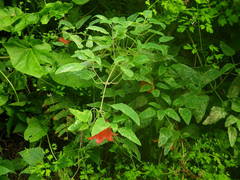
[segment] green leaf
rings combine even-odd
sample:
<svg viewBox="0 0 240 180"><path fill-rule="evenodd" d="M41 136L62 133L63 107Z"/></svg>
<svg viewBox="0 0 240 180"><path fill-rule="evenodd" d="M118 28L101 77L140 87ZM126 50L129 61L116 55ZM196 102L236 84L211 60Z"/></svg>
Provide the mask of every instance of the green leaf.
<svg viewBox="0 0 240 180"><path fill-rule="evenodd" d="M227 114L227 113L224 108L220 107L213 106L211 109L209 116L204 120L202 124L205 125L209 125L214 124L220 120L221 119L225 118Z"/></svg>
<svg viewBox="0 0 240 180"><path fill-rule="evenodd" d="M215 80L221 76L228 71L234 68L235 66L233 64L227 63L229 64L225 64L223 68L220 70L219 70L212 68L203 74L202 75L203 79L202 77L202 87L203 87L211 82Z"/></svg>
<svg viewBox="0 0 240 180"><path fill-rule="evenodd" d="M73 114L75 118L75 122L71 125L68 128L68 130L72 132L85 130L86 129L90 126L88 124L92 119L92 112L89 110L85 110L81 112L81 111L74 109L70 108L69 111Z"/></svg>
<svg viewBox="0 0 240 180"><path fill-rule="evenodd" d="M162 93L160 97L169 105L171 105L172 102L170 96L166 94L164 94Z"/></svg>
<svg viewBox="0 0 240 180"><path fill-rule="evenodd" d="M38 164L39 163L43 162L44 152L42 148L39 147L35 148L26 149L23 151L19 152L19 153L25 162L26 162L30 165L34 166Z"/></svg>
<svg viewBox="0 0 240 180"><path fill-rule="evenodd" d="M161 43L161 45L154 43L150 43L152 42L148 43L147 43L140 45L140 49L141 48L149 50L157 50L161 51L163 55L167 55L168 51L168 48L170 48L166 45L162 45Z"/></svg>
<svg viewBox="0 0 240 180"><path fill-rule="evenodd" d="M11 62L14 68L23 73L39 78L47 74L53 70L52 66L54 65L55 59L51 54L48 46L49 45L36 43L32 44L24 40L22 40L11 38L8 42L3 44L7 51L10 57Z"/></svg>
<svg viewBox="0 0 240 180"><path fill-rule="evenodd" d="M231 105L231 109L234 111L239 113L240 111L240 98L237 98L233 99L231 103L233 103Z"/></svg>
<svg viewBox="0 0 240 180"><path fill-rule="evenodd" d="M119 110L123 113L129 117L138 125L140 125L140 120L138 114L129 106L125 104L121 103L117 104L114 104L110 106L116 110Z"/></svg>
<svg viewBox="0 0 240 180"><path fill-rule="evenodd" d="M63 85L76 88L80 88L87 87L91 86L92 82L92 79L95 75L95 73L86 69L84 69L80 71L72 71L56 74L51 74L52 79L58 83Z"/></svg>
<svg viewBox="0 0 240 180"><path fill-rule="evenodd" d="M144 10L142 14L144 17L148 19L152 18L152 11L150 10Z"/></svg>
<svg viewBox="0 0 240 180"><path fill-rule="evenodd" d="M66 64L58 68L55 73L56 74L64 73L69 72L74 72L83 70L85 66L81 63L68 63L70 64Z"/></svg>
<svg viewBox="0 0 240 180"><path fill-rule="evenodd" d="M191 109L192 113L194 116L198 124L202 119L205 114L206 110L208 105L209 97L205 95L199 95L192 93L188 93L186 94L185 94L176 99L175 100L173 103L174 106L185 106L187 108Z"/></svg>
<svg viewBox="0 0 240 180"><path fill-rule="evenodd" d="M226 56L234 56L236 52L235 51L235 50L230 47L230 46L225 43L226 42L221 41L220 44L221 49Z"/></svg>
<svg viewBox="0 0 240 180"><path fill-rule="evenodd" d="M225 127L228 127L234 124L239 121L240 121L240 119L232 115L229 115L225 122Z"/></svg>
<svg viewBox="0 0 240 180"><path fill-rule="evenodd" d="M69 33L63 33L66 34L69 38L69 40L73 41L77 46L80 50L81 49L84 47L82 43L83 41L80 37L80 36Z"/></svg>
<svg viewBox="0 0 240 180"><path fill-rule="evenodd" d="M151 90L153 91L151 92L154 97L159 97L160 95L160 91L157 89L153 89L155 90Z"/></svg>
<svg viewBox="0 0 240 180"><path fill-rule="evenodd" d="M40 19L38 14L36 13L31 13L27 14L24 14L21 18L19 22L14 26L13 31L15 32L19 32L19 33L28 26L30 25L37 24L39 20Z"/></svg>
<svg viewBox="0 0 240 180"><path fill-rule="evenodd" d="M0 95L0 106L2 106L7 103L8 99L8 96Z"/></svg>
<svg viewBox="0 0 240 180"><path fill-rule="evenodd" d="M20 8L14 7L9 7L5 8L0 8L0 16L1 22L0 27L0 31L2 31L2 30L10 32L12 29L11 25L15 22L22 17L23 13Z"/></svg>
<svg viewBox="0 0 240 180"><path fill-rule="evenodd" d="M134 76L134 72L130 69L127 68L123 66L120 66L121 69L125 75L129 77L133 77Z"/></svg>
<svg viewBox="0 0 240 180"><path fill-rule="evenodd" d="M230 126L229 128L228 126L228 136L229 138L230 146L233 147L236 141L237 137L237 131L235 127Z"/></svg>
<svg viewBox="0 0 240 180"><path fill-rule="evenodd" d="M122 138L117 141L119 141L123 143L122 146L127 149L127 150L130 154L134 153L135 154L137 159L140 161L141 159L141 154L138 148L138 146L131 141L127 140L129 139L124 139Z"/></svg>
<svg viewBox="0 0 240 180"><path fill-rule="evenodd" d="M155 109L154 109L150 107L144 110L144 111L139 114L139 115L141 119L149 119L155 117L156 113Z"/></svg>
<svg viewBox="0 0 240 180"><path fill-rule="evenodd" d="M162 121L165 116L165 111L163 110L158 110L157 112L157 116L159 121Z"/></svg>
<svg viewBox="0 0 240 180"><path fill-rule="evenodd" d="M47 127L43 127L40 123L38 119L34 118L31 118L27 119L28 126L26 130L24 132L24 139L30 142L31 144L31 142L35 142L39 140L44 136L47 134Z"/></svg>
<svg viewBox="0 0 240 180"><path fill-rule="evenodd" d="M5 167L0 165L0 176L4 175L10 173L15 173L13 171ZM0 178L1 178L2 177L0 177Z"/></svg>
<svg viewBox="0 0 240 180"><path fill-rule="evenodd" d="M179 116L175 110L171 108L169 108L165 110L165 114L169 117L177 121L178 122L182 121L181 120Z"/></svg>
<svg viewBox="0 0 240 180"><path fill-rule="evenodd" d="M171 129L164 127L160 129L159 139L158 142L158 146L160 147L166 144L173 135L173 131Z"/></svg>
<svg viewBox="0 0 240 180"><path fill-rule="evenodd" d="M90 26L85 29L88 29L94 31L100 32L104 34L109 34L104 28L97 26Z"/></svg>
<svg viewBox="0 0 240 180"><path fill-rule="evenodd" d="M93 40L91 34L90 36L89 34L88 39L86 43L86 47L91 48L93 47Z"/></svg>
<svg viewBox="0 0 240 180"><path fill-rule="evenodd" d="M106 122L104 119L105 118L98 118L95 123L92 129L91 134L93 136L97 134L107 128L110 127L110 123Z"/></svg>
<svg viewBox="0 0 240 180"><path fill-rule="evenodd" d="M69 111L73 114L77 121L84 122L88 122L92 120L92 112L89 110L80 111L75 109L69 108Z"/></svg>
<svg viewBox="0 0 240 180"><path fill-rule="evenodd" d="M63 17L72 7L73 6L72 3L63 3L60 1L55 1L57 2L50 3L46 3L44 7L39 13L39 14L41 17L41 23L43 24L47 24L53 16L54 17L57 19L59 19Z"/></svg>
<svg viewBox="0 0 240 180"><path fill-rule="evenodd" d="M227 97L230 98L235 98L239 96L240 92L240 76L239 76L235 78L232 82L228 90Z"/></svg>
<svg viewBox="0 0 240 180"><path fill-rule="evenodd" d="M77 27L75 28L79 28L78 29L82 27L85 22L87 22L87 19L88 21L91 17L90 14L89 16L85 16L83 17L77 22L75 26Z"/></svg>
<svg viewBox="0 0 240 180"><path fill-rule="evenodd" d="M159 38L159 42L168 42L174 39L174 37L170 36L163 36Z"/></svg>
<svg viewBox="0 0 240 180"><path fill-rule="evenodd" d="M141 143L135 134L130 128L124 127L123 128L119 128L118 131L121 135L125 137L136 144L141 146Z"/></svg>
<svg viewBox="0 0 240 180"><path fill-rule="evenodd" d="M238 130L240 131L240 120L238 120L236 124Z"/></svg>
<svg viewBox="0 0 240 180"><path fill-rule="evenodd" d="M75 4L82 5L83 5L89 2L91 0L72 0Z"/></svg>
<svg viewBox="0 0 240 180"><path fill-rule="evenodd" d="M173 70L175 70L180 78L182 79L182 83L187 87L190 89L196 89L201 87L202 79L202 77L200 73L196 71L192 68L183 64L175 64L173 65L172 66Z"/></svg>
<svg viewBox="0 0 240 180"><path fill-rule="evenodd" d="M187 125L189 125L192 117L192 115L191 111L187 108L179 108L179 113L182 118Z"/></svg>

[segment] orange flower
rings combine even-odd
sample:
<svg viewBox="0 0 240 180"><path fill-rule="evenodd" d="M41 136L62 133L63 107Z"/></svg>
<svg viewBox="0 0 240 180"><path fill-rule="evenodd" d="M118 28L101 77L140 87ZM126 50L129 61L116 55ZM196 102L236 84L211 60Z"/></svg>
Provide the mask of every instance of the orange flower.
<svg viewBox="0 0 240 180"><path fill-rule="evenodd" d="M118 134L113 133L111 128L107 128L97 134L93 136L88 138L88 140L91 140L96 139L96 143L98 144L102 143L105 139L108 141L113 141L113 136L115 136Z"/></svg>
<svg viewBox="0 0 240 180"><path fill-rule="evenodd" d="M64 43L66 45L70 43L72 41L64 39L63 37L59 37L58 41Z"/></svg>

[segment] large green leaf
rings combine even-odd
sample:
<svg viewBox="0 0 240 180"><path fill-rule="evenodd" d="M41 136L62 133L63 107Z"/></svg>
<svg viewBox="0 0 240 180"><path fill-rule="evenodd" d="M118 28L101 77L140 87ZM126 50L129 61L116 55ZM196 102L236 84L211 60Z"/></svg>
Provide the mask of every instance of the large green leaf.
<svg viewBox="0 0 240 180"><path fill-rule="evenodd" d="M205 95L200 95L192 93L186 93L175 100L173 104L176 106L185 106L185 107L190 109L191 110L193 115L198 123L200 122L205 114L207 107L209 99L209 97Z"/></svg>
<svg viewBox="0 0 240 180"><path fill-rule="evenodd" d="M140 125L140 120L138 114L129 106L125 104L121 103L117 104L115 104L111 105L111 107L117 110L119 110L124 113L124 114L128 116L138 125Z"/></svg>
<svg viewBox="0 0 240 180"><path fill-rule="evenodd" d="M33 166L39 163L43 162L44 152L42 148L39 147L35 148L26 149L23 151L19 152L19 153L25 162L26 162L30 165L34 165Z"/></svg>
<svg viewBox="0 0 240 180"><path fill-rule="evenodd" d="M122 145L126 150L127 148L127 151L131 154L135 153L133 154L135 154L137 159L140 161L141 159L141 154L139 150L137 145L131 141L130 140L121 138L121 139L118 140L118 141L123 143Z"/></svg>
<svg viewBox="0 0 240 180"><path fill-rule="evenodd" d="M0 95L0 106L2 106L7 103L8 99L8 96L2 95Z"/></svg>
<svg viewBox="0 0 240 180"><path fill-rule="evenodd" d="M150 50L159 50L164 56L167 55L168 51L168 48L170 48L166 45L159 44L150 42L148 43L142 44L138 47L140 48Z"/></svg>
<svg viewBox="0 0 240 180"><path fill-rule="evenodd" d="M10 173L12 173L14 172L6 167L0 165L0 176Z"/></svg>
<svg viewBox="0 0 240 180"><path fill-rule="evenodd" d="M235 98L239 96L240 92L240 76L239 76L235 78L232 82L228 90L228 92L227 97L230 98Z"/></svg>
<svg viewBox="0 0 240 180"><path fill-rule="evenodd" d="M221 40L220 45L221 49L226 56L232 56L236 54L234 53L236 53L234 49L233 49L228 45L224 42L222 41Z"/></svg>
<svg viewBox="0 0 240 180"><path fill-rule="evenodd" d="M56 17L54 18L59 19L63 17L72 7L72 3L64 3L60 1L55 1L57 2L50 3L46 3L44 7L39 13L39 14L41 17L41 23L43 24L47 24L52 17Z"/></svg>
<svg viewBox="0 0 240 180"><path fill-rule="evenodd" d="M12 29L11 25L20 18L21 18L21 17L23 13L20 8L14 7L10 7L6 8L0 8L0 17L1 21L0 26L0 32L1 30L8 31L10 32Z"/></svg>
<svg viewBox="0 0 240 180"><path fill-rule="evenodd" d="M202 124L205 125L209 125L214 124L220 120L221 119L225 118L227 114L224 108L220 107L213 106L211 109L209 116L204 120Z"/></svg>
<svg viewBox="0 0 240 180"><path fill-rule="evenodd" d="M171 129L164 127L160 129L159 139L158 142L158 146L160 147L166 144L168 141L173 135L173 131Z"/></svg>
<svg viewBox="0 0 240 180"><path fill-rule="evenodd" d="M35 41L29 42L25 40L21 40L12 38L9 41L3 44L7 51L10 57L11 62L14 68L23 73L39 78L47 74L53 70L52 66L55 62L55 58L51 55L50 51L51 49L49 45L47 44L40 43L39 41Z"/></svg>
<svg viewBox="0 0 240 180"><path fill-rule="evenodd" d="M175 38L172 36L163 36L159 38L159 42L167 42L173 40Z"/></svg>
<svg viewBox="0 0 240 180"><path fill-rule="evenodd" d="M201 87L203 87L211 82L215 80L221 76L225 73L234 68L236 66L233 64L227 63L229 64L225 64L224 67L219 70L212 68L204 73L202 75L203 79L202 77L202 82L200 83L202 83Z"/></svg>
<svg viewBox="0 0 240 180"><path fill-rule="evenodd" d="M182 64L175 64L173 65L172 66L173 70L176 71L177 75L182 79L182 83L187 87L190 89L196 89L201 87L202 80L203 80L201 75L200 73L196 71L192 68L186 65Z"/></svg>
<svg viewBox="0 0 240 180"><path fill-rule="evenodd" d="M81 111L75 109L71 109L71 108L69 109L71 113L75 116L75 122L71 125L68 127L68 130L72 132L77 131L81 131L86 129L90 126L87 124L91 121L92 117L92 112L89 110L85 110L81 112Z"/></svg>
<svg viewBox="0 0 240 180"><path fill-rule="evenodd" d="M86 29L94 31L100 32L104 34L109 34L104 28L97 26L92 26L94 25L87 27Z"/></svg>
<svg viewBox="0 0 240 180"><path fill-rule="evenodd" d="M179 113L182 118L187 125L189 125L192 117L192 112L187 108L179 108Z"/></svg>
<svg viewBox="0 0 240 180"><path fill-rule="evenodd" d="M124 127L123 128L119 128L118 131L120 134L128 139L133 142L136 143L136 144L141 146L141 143L135 134L130 128Z"/></svg>
<svg viewBox="0 0 240 180"><path fill-rule="evenodd" d="M77 88L88 87L92 85L93 81L92 78L96 75L93 72L86 69L82 69L84 70L76 71L72 71L61 73L55 74L51 74L52 79L58 83L67 86Z"/></svg>
<svg viewBox="0 0 240 180"><path fill-rule="evenodd" d="M165 110L165 114L169 117L173 119L178 122L182 121L181 120L179 116L175 110L171 108L169 108Z"/></svg>
<svg viewBox="0 0 240 180"><path fill-rule="evenodd" d="M85 66L81 63L68 63L70 64L66 64L58 68L56 72L54 73L57 74L69 72L74 72L83 70L83 69Z"/></svg>
<svg viewBox="0 0 240 180"><path fill-rule="evenodd" d="M234 127L230 126L229 128L228 126L228 134L229 140L231 147L233 147L237 139L237 129Z"/></svg>
<svg viewBox="0 0 240 180"><path fill-rule="evenodd" d="M240 98L234 98L231 102L231 109L236 112L240 113Z"/></svg>
<svg viewBox="0 0 240 180"><path fill-rule="evenodd" d="M93 136L97 134L107 128L110 127L110 123L106 122L104 119L105 118L98 118L95 123L92 129L91 134Z"/></svg>
<svg viewBox="0 0 240 180"><path fill-rule="evenodd" d="M40 19L38 14L36 13L25 13L21 18L19 22L14 26L13 31L15 32L19 32L19 33L28 26L31 25L38 23L39 19Z"/></svg>
<svg viewBox="0 0 240 180"><path fill-rule="evenodd" d="M225 127L228 127L238 122L239 120L240 122L240 119L236 117L233 115L229 115L225 122Z"/></svg>
<svg viewBox="0 0 240 180"><path fill-rule="evenodd" d="M24 139L30 142L35 142L39 140L44 136L47 134L47 127L43 127L40 123L38 119L34 118L31 118L27 119L28 126L26 130L24 132Z"/></svg>
<svg viewBox="0 0 240 180"><path fill-rule="evenodd" d="M80 110L70 108L69 110L75 117L77 121L83 122L87 122L91 121L92 117L92 112L90 110L78 111Z"/></svg>

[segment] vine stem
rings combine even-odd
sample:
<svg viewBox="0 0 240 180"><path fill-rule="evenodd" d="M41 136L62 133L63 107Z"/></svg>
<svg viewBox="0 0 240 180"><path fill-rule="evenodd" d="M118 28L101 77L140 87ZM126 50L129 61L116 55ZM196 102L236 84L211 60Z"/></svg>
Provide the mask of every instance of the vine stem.
<svg viewBox="0 0 240 180"><path fill-rule="evenodd" d="M0 56L0 59L9 59L11 57L7 56Z"/></svg>
<svg viewBox="0 0 240 180"><path fill-rule="evenodd" d="M48 135L46 135L47 137L47 139L49 147L50 150L52 155L53 155L54 159L57 160L57 159L53 151L50 140Z"/></svg>
<svg viewBox="0 0 240 180"><path fill-rule="evenodd" d="M2 75L7 81L10 85L13 90L17 100L17 102L19 102L19 98L17 94L16 90L11 82L5 74L0 70L0 72Z"/></svg>
<svg viewBox="0 0 240 180"><path fill-rule="evenodd" d="M101 113L103 109L103 105L106 91L108 85L111 77L115 69L116 65L117 64L114 64L112 69L111 70L107 79L105 83L103 84L105 84L104 87L102 95L101 103L100 108L100 113Z"/></svg>

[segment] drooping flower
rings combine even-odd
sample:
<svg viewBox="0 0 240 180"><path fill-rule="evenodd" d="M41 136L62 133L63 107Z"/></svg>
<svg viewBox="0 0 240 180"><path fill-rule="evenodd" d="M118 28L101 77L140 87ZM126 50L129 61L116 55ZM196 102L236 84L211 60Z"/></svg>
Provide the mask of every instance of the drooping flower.
<svg viewBox="0 0 240 180"><path fill-rule="evenodd" d="M93 136L88 138L88 140L92 140L95 139L97 144L98 144L102 143L105 139L108 141L113 141L113 136L115 136L118 134L113 133L111 128L107 128L97 134Z"/></svg>
<svg viewBox="0 0 240 180"><path fill-rule="evenodd" d="M72 41L64 39L63 37L59 37L58 40L60 42L64 43L66 45L70 43Z"/></svg>

